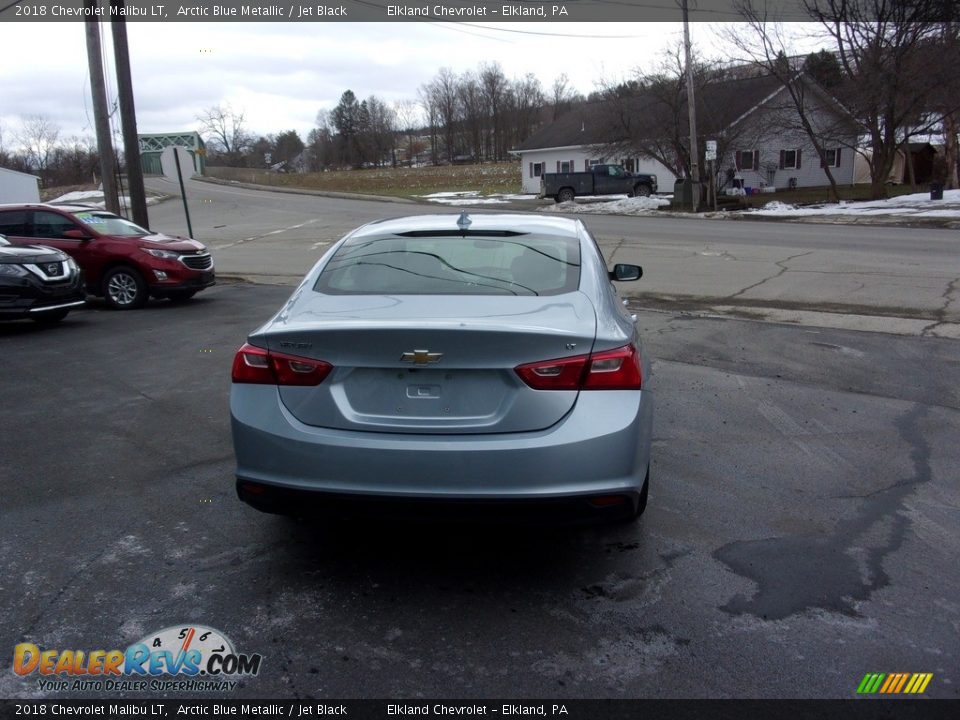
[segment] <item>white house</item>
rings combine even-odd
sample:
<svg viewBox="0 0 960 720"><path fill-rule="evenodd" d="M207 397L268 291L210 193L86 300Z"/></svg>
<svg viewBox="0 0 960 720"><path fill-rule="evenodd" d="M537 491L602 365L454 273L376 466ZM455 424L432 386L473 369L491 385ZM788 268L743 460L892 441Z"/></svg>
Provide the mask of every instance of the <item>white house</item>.
<svg viewBox="0 0 960 720"><path fill-rule="evenodd" d="M797 114L784 87L771 75L715 80L701 89L698 98L698 117L703 119L700 131L713 126L719 154L715 167L719 185L729 184L731 177L750 188L772 187L778 188L823 186L829 184L822 165L828 163L837 184L853 184L856 133L844 108L811 84L807 84L808 113L826 148L824 163L805 133L799 129ZM670 166L629 147L644 144L645 139L665 137L671 133L664 110L652 96L641 95L624 100L585 103L538 130L512 152L521 159L523 192L538 193L541 173L585 171L593 164L607 162L620 163L631 171L657 174L659 191L669 193L682 170L677 162ZM685 104L680 115L686 117ZM656 143L668 148L668 142Z"/></svg>
<svg viewBox="0 0 960 720"><path fill-rule="evenodd" d="M17 171L4 168L0 168L0 203L35 203L40 201L39 188L39 177Z"/></svg>

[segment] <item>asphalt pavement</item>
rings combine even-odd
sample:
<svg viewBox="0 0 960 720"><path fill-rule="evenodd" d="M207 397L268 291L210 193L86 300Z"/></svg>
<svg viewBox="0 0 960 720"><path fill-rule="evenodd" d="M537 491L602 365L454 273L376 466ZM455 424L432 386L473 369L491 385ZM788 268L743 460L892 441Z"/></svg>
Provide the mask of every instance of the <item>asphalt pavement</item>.
<svg viewBox="0 0 960 720"><path fill-rule="evenodd" d="M112 312L97 304L48 329L23 321L0 325L3 412L0 416L0 647L31 641L44 648L118 649L162 628L193 622L220 629L240 651L264 655L260 672L223 697L328 698L852 697L867 672L931 672L927 697L957 699L960 686L960 482L960 356L956 340L837 330L663 311L639 310L638 320L654 370L649 388L657 397L650 506L639 524L601 528L555 529L367 523L321 525L260 514L236 500L227 402L232 355L248 333L280 307L291 288L241 283L218 285L182 306L154 300L141 312ZM98 693L40 690L37 677L0 673L0 697L96 697ZM140 698L160 694L125 692L100 694Z"/></svg>
<svg viewBox="0 0 960 720"><path fill-rule="evenodd" d="M805 325L960 339L960 236L955 229L862 226L647 216L635 217L590 215L583 218L609 261L643 265L644 280L620 288L647 308L692 310L709 315L744 316ZM255 281L295 284L335 241L357 226L383 218L428 213L447 213L453 220L462 208L424 203L398 203L348 197L296 194L190 181L186 189L194 236L208 245L216 258L218 273ZM150 208L151 227L169 232L188 232L179 196ZM179 191L174 184L153 177L151 187L176 195ZM470 214L491 212L481 208L465 207Z"/></svg>

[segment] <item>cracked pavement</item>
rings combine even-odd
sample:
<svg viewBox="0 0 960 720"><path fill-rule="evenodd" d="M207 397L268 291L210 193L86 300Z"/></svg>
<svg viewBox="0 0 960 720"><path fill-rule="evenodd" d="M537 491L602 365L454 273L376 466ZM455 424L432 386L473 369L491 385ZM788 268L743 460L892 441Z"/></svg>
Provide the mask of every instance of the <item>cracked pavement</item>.
<svg viewBox="0 0 960 720"><path fill-rule="evenodd" d="M683 217L634 217L593 215L582 217L610 262L634 263L645 267L642 280L621 289L642 307L685 310L801 324L927 336L960 338L960 305L956 301L956 285L960 271L960 234L951 229L809 224L771 221L715 222ZM461 209L422 203L399 203L270 192L193 181L187 184L195 237L210 244L220 273L259 282L296 284L324 251L343 234L366 222L401 215L442 212L456 216ZM178 198L150 207L151 224L167 231L187 231ZM158 188L171 193L170 185L153 178ZM480 214L490 210L466 208L469 213Z"/></svg>
<svg viewBox="0 0 960 720"><path fill-rule="evenodd" d="M960 687L960 533L960 364L955 340L821 329L640 310L637 318L654 371L648 386L656 398L650 504L640 524L572 529L407 524L400 522L300 523L258 513L235 499L227 401L231 357L248 332L283 304L290 287L242 284L217 285L183 306L153 301L142 312L111 312L100 306L74 313L56 329L25 322L0 325L5 370L0 385L9 412L0 416L0 516L0 646L32 641L45 648L120 648L162 628L194 621L220 630L242 651L264 654L263 670L232 693L231 698L489 698L774 697L851 698L866 671L932 671L929 697L957 698ZM22 698L78 696L39 689L36 680L0 672L0 696Z"/></svg>

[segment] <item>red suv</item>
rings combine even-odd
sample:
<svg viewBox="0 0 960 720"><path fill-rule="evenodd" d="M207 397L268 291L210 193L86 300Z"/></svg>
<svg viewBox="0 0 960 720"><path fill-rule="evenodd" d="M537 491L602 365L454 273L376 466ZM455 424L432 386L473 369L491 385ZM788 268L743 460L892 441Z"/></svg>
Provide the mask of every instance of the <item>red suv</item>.
<svg viewBox="0 0 960 720"><path fill-rule="evenodd" d="M149 296L177 301L187 300L199 291L216 283L212 259L204 246L195 240L153 233L123 218L91 206L62 204L32 204L28 205L0 205L0 231L12 244L50 246L68 253L83 270L88 293L104 297L111 306L120 309L143 307Z"/></svg>

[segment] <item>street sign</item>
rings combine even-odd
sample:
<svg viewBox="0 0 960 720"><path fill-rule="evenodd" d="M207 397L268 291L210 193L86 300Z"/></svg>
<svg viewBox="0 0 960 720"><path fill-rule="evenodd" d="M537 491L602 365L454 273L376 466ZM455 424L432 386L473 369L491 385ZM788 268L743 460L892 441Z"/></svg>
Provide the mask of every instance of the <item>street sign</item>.
<svg viewBox="0 0 960 720"><path fill-rule="evenodd" d="M714 140L706 140L705 160L716 160L717 156L717 142Z"/></svg>

